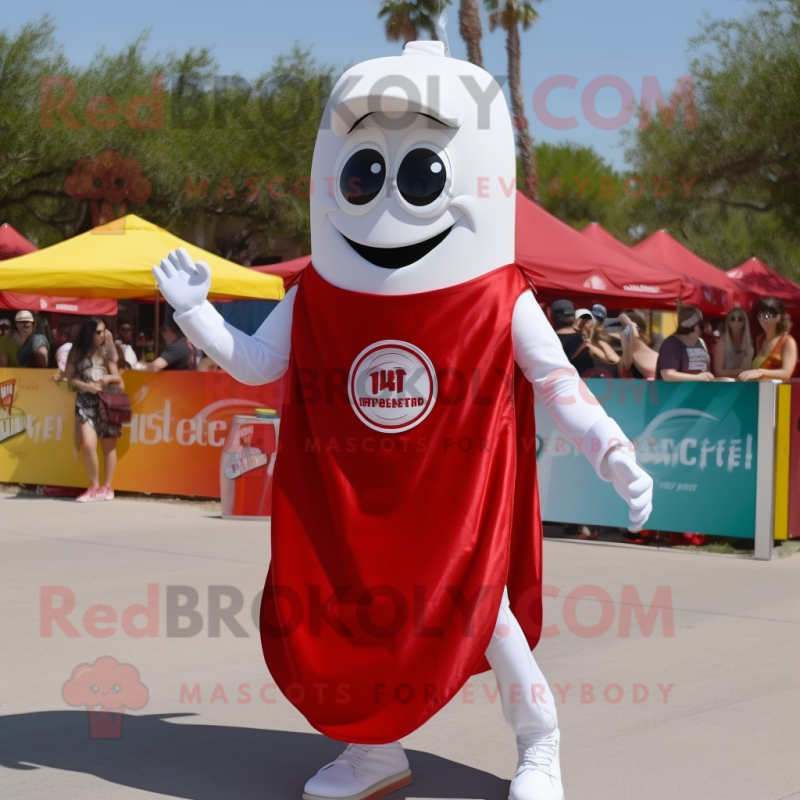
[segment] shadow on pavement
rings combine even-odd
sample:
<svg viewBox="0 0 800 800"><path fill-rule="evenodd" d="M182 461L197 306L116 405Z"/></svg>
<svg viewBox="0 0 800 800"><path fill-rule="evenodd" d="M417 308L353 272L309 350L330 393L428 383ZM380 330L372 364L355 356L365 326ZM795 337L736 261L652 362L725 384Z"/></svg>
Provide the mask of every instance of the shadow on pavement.
<svg viewBox="0 0 800 800"><path fill-rule="evenodd" d="M201 724L173 724L167 720L196 716L192 714L124 715L120 739L89 739L88 711L48 711L0 717L0 767L18 770L49 768L86 773L115 784L169 796L197 800L300 800L305 781L342 751L342 745L321 735ZM507 799L509 783L495 776L427 753L409 750L408 755L415 781L409 786L388 796L386 800L399 800L404 797Z"/></svg>

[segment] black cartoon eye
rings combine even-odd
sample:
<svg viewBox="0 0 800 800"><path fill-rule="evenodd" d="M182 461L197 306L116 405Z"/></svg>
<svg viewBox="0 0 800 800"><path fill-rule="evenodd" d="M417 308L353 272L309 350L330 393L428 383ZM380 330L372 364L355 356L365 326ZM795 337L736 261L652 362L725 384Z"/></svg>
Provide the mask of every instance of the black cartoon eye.
<svg viewBox="0 0 800 800"><path fill-rule="evenodd" d="M99 692L99 686L95 684L90 687L90 689L91 693L96 694Z"/></svg>
<svg viewBox="0 0 800 800"><path fill-rule="evenodd" d="M125 184L125 183L124 179L120 178L116 178L114 182L114 185L118 188L122 188Z"/></svg>
<svg viewBox="0 0 800 800"><path fill-rule="evenodd" d="M111 690L114 694L118 694L121 690L121 687L116 684L112 686L112 690Z"/></svg>
<svg viewBox="0 0 800 800"><path fill-rule="evenodd" d="M415 206L424 206L433 203L441 194L445 187L447 180L447 171L444 161L438 154L427 148L418 148L409 152L403 160L397 175L397 186L404 199L409 203Z"/></svg>
<svg viewBox="0 0 800 800"><path fill-rule="evenodd" d="M386 172L385 160L381 154L373 149L363 149L352 155L343 166L340 177L340 190L343 197L350 203L354 205L365 205L377 196L385 182Z"/></svg>
<svg viewBox="0 0 800 800"><path fill-rule="evenodd" d="M92 185L96 188L100 188L102 185L102 180L99 178L95 178L92 183Z"/></svg>

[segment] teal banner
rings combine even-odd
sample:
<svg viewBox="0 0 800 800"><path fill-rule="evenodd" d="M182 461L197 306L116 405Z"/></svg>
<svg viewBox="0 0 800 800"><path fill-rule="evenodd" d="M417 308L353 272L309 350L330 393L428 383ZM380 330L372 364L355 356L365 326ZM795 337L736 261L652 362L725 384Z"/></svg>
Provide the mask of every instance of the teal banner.
<svg viewBox="0 0 800 800"><path fill-rule="evenodd" d="M662 381L587 379L588 389L633 442L639 462L654 480L653 513L647 525L649 529L748 538L753 538L755 530L758 408L758 385L754 383L670 383ZM538 397L535 405L539 483L544 521L628 527L627 507L610 484L599 479L576 443L560 431Z"/></svg>

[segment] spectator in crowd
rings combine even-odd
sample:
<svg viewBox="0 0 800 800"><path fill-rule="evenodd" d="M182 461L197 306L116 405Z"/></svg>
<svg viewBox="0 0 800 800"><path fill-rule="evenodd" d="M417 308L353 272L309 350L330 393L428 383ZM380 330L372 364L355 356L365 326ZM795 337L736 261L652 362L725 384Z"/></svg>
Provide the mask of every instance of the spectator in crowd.
<svg viewBox="0 0 800 800"><path fill-rule="evenodd" d="M70 350L66 368L67 379L78 390L76 400L75 423L80 431L83 457L90 484L86 491L75 499L79 502L89 502L113 499L112 481L117 462L116 443L122 432L121 425L109 422L105 417L98 393L111 387L122 388L122 381L117 366L117 351L101 317L91 317L82 323L75 342ZM99 486L99 466L96 442L100 439L104 455L104 484Z"/></svg>
<svg viewBox="0 0 800 800"><path fill-rule="evenodd" d="M580 376L594 367L588 343L581 330L586 322L576 322L575 307L571 301L564 299L552 302L551 315L554 327L567 357Z"/></svg>
<svg viewBox="0 0 800 800"><path fill-rule="evenodd" d="M616 377L616 366L619 361L619 357L611 343L611 337L605 329L603 324L606 317L606 308L600 304L595 304L592 310L586 309L580 309L576 311L577 325L583 334L588 344L588 348L593 364L593 368L583 373L583 377ZM595 314L595 310L602 312L602 318L598 318Z"/></svg>
<svg viewBox="0 0 800 800"><path fill-rule="evenodd" d="M13 368L19 368L19 363L17 359L17 354L19 347L17 340L12 333L11 322L7 317L0 319L0 368L8 367Z"/></svg>
<svg viewBox="0 0 800 800"><path fill-rule="evenodd" d="M20 367L27 368L46 368L51 365L51 342L42 325L31 311L24 310L17 312L15 319L16 331L14 335L19 347L17 354L17 359Z"/></svg>
<svg viewBox="0 0 800 800"><path fill-rule="evenodd" d="M56 352L56 362L59 369L62 374L66 374L66 367L69 353L71 350L81 328L81 323L75 322L68 328L67 341L60 346Z"/></svg>
<svg viewBox="0 0 800 800"><path fill-rule="evenodd" d="M726 316L722 333L719 343L714 351L712 359L714 375L718 378L736 378L744 371L750 368L753 359L754 351L748 318L743 308L735 307Z"/></svg>
<svg viewBox="0 0 800 800"><path fill-rule="evenodd" d="M591 313L595 319L597 326L603 327L608 316L607 310L605 306L599 303L595 303L591 309Z"/></svg>
<svg viewBox="0 0 800 800"><path fill-rule="evenodd" d="M642 313L634 310L627 310L618 316L620 323L623 327L620 337L622 348L622 355L620 363L620 377L639 379L654 379L656 375L656 366L658 359L658 354L651 348L647 320Z"/></svg>
<svg viewBox="0 0 800 800"><path fill-rule="evenodd" d="M136 344L135 349L137 354L138 360L145 360L148 351L152 351L152 347L153 333L151 329L147 329L139 332L136 338Z"/></svg>
<svg viewBox="0 0 800 800"><path fill-rule="evenodd" d="M582 308L574 311L574 328L583 336L584 340L588 341L594 328L595 320L589 309Z"/></svg>
<svg viewBox="0 0 800 800"><path fill-rule="evenodd" d="M196 370L196 354L194 348L174 321L170 320L162 326L161 333L167 346L158 357L151 362L138 362L136 367L138 371L157 372L167 369L174 370Z"/></svg>
<svg viewBox="0 0 800 800"><path fill-rule="evenodd" d="M705 328L702 313L694 306L682 306L678 313L678 327L675 333L665 339L659 352L656 367L656 377L671 382L699 381L703 382L714 381L714 376L710 371L710 356L701 337Z"/></svg>
<svg viewBox="0 0 800 800"><path fill-rule="evenodd" d="M56 367L55 354L57 348L52 330L50 324L46 315L38 313L34 330L34 333L44 336L47 341L48 354L47 367Z"/></svg>
<svg viewBox="0 0 800 800"><path fill-rule="evenodd" d="M127 345L133 345L133 329L131 323L124 321L120 323L118 333L118 340Z"/></svg>
<svg viewBox="0 0 800 800"><path fill-rule="evenodd" d="M135 368L137 361L136 355L132 345L133 339L132 325L127 322L122 322L119 327L118 336L114 342L119 358L118 364L123 368Z"/></svg>
<svg viewBox="0 0 800 800"><path fill-rule="evenodd" d="M617 350L613 346L618 343L615 336L608 332L605 326L608 315L607 309L603 304L595 303L592 307L590 312L594 319L594 336L610 344L614 353L618 356Z"/></svg>
<svg viewBox="0 0 800 800"><path fill-rule="evenodd" d="M752 362L752 368L739 373L738 379L743 381L764 380L788 380L793 377L798 361L798 350L796 341L789 333L792 323L780 300L771 296L759 300L755 305L754 312L763 331L756 340L756 355Z"/></svg>
<svg viewBox="0 0 800 800"><path fill-rule="evenodd" d="M707 350L712 358L716 349L716 346L720 339L720 333L710 321L706 320L704 324L704 329L702 338Z"/></svg>

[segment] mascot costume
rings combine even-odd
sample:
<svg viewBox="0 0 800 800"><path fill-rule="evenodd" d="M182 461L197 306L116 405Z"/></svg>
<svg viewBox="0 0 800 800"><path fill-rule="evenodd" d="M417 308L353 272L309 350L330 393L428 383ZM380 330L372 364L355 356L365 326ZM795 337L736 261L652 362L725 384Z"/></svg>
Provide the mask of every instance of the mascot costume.
<svg viewBox="0 0 800 800"><path fill-rule="evenodd" d="M536 478L533 390L595 468L629 505L631 530L640 530L651 510L652 480L637 464L631 444L578 379L515 260L515 150L511 119L499 84L482 68L447 57L440 41L407 43L403 55L360 63L341 76L328 103L313 153L311 211L312 263L252 338L229 326L207 301L211 270L178 249L153 271L186 336L241 382L260 385L288 373L274 481L272 556L261 609L261 638L268 669L284 694L319 732L348 744L343 753L306 782L305 800L374 800L412 782L409 763L399 741L446 705L473 674L492 668L497 678L504 715L517 736L518 768L510 789L511 800L562 800L555 701L531 653L541 631L541 524Z"/></svg>

